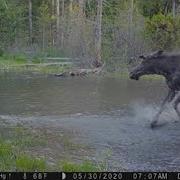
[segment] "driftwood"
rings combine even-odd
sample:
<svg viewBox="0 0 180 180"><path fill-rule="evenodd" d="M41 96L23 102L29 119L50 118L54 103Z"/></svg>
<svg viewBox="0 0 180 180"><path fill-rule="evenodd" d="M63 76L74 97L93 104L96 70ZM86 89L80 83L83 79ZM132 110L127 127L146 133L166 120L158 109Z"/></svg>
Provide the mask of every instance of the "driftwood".
<svg viewBox="0 0 180 180"><path fill-rule="evenodd" d="M104 63L101 67L90 69L76 69L71 71L67 71L57 74L54 75L57 77L61 77L76 76L85 76L89 74L98 74L103 70L104 66Z"/></svg>

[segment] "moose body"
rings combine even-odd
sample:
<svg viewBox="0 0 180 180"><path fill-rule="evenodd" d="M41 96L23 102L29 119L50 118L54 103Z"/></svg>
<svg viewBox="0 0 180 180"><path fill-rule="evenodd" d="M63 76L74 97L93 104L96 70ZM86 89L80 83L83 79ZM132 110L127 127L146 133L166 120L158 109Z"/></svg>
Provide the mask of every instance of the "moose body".
<svg viewBox="0 0 180 180"><path fill-rule="evenodd" d="M165 77L166 81L169 91L167 96L162 103L162 104L159 111L156 115L152 123L151 122L151 127L155 127L157 124L159 117L163 110L166 103L167 102L171 102L174 98L175 99L174 103L174 108L176 111L180 119L180 112L178 109L178 105L180 102L180 95L178 95L177 95L179 91L180 91L180 54L175 54L163 53L163 51L158 51L158 52L145 56L143 55L138 57L143 60L142 61L139 65L134 68L130 73L130 78L135 80L139 80L140 77L144 75L153 74L161 75ZM175 100L176 94L177 98Z"/></svg>

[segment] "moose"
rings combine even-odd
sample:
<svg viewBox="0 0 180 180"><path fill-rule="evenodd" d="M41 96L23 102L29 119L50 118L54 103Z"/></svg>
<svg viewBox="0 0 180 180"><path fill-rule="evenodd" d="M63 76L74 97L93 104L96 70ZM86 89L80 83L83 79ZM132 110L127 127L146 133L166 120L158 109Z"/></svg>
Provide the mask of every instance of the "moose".
<svg viewBox="0 0 180 180"><path fill-rule="evenodd" d="M151 128L153 128L157 126L159 117L160 115L163 111L166 104L167 103L169 103L173 101L173 106L180 120L180 112L178 109L178 105L180 102L180 94L178 93L180 90L180 54L176 54L166 53L162 50L160 50L156 52L149 55L142 55L138 57L142 60L140 64L135 67L129 74L129 77L134 80L139 80L140 77L144 75L156 74L159 75L164 76L168 87L168 93L161 105L159 110L155 116L151 124Z"/></svg>

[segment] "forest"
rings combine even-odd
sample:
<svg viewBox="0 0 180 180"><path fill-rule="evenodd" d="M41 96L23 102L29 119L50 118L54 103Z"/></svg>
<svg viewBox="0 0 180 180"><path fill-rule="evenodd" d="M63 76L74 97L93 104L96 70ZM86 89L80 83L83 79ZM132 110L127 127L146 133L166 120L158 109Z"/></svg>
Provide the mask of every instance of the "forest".
<svg viewBox="0 0 180 180"><path fill-rule="evenodd" d="M130 57L138 57L139 54L161 49L169 51L176 51L179 49L180 41L180 0L25 0L0 0L0 57L10 55L16 56L20 60L24 58L29 62L40 62L49 57L55 58L58 57L67 59L70 58L73 63L80 62L85 66L96 66L101 65L105 62L107 71L119 71L128 62Z"/></svg>

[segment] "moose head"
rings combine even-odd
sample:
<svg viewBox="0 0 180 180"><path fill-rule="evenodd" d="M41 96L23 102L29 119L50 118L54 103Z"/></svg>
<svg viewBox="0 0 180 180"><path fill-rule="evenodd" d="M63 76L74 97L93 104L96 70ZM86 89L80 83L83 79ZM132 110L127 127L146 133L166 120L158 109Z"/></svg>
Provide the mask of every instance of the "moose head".
<svg viewBox="0 0 180 180"><path fill-rule="evenodd" d="M158 74L157 70L158 64L161 59L163 52L164 51L160 50L152 54L146 56L144 55L139 56L140 59L142 60L140 64L135 67L130 73L130 78L135 80L139 80L139 77L143 76L141 75L154 74Z"/></svg>

